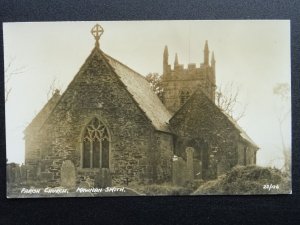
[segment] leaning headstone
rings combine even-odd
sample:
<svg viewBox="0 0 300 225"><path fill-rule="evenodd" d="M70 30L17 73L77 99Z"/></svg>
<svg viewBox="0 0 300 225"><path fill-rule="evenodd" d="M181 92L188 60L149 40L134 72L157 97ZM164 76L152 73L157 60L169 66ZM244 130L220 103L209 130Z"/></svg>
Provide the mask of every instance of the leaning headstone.
<svg viewBox="0 0 300 225"><path fill-rule="evenodd" d="M184 186L186 182L186 164L184 160L180 157L175 156L173 157L172 172L172 179L173 185L178 186Z"/></svg>
<svg viewBox="0 0 300 225"><path fill-rule="evenodd" d="M187 171L186 169L187 175L187 179L189 182L193 182L194 178L194 170L193 165L194 167L193 163L194 165L193 158L194 148L190 147L187 147L186 150L187 166Z"/></svg>
<svg viewBox="0 0 300 225"><path fill-rule="evenodd" d="M75 188L76 184L76 172L75 167L72 161L68 160L67 160L63 162L61 168L61 186L67 188L71 188L69 189Z"/></svg>
<svg viewBox="0 0 300 225"><path fill-rule="evenodd" d="M102 168L97 174L95 178L95 187L99 188L103 188L110 187L112 184L112 180L109 169L107 168Z"/></svg>

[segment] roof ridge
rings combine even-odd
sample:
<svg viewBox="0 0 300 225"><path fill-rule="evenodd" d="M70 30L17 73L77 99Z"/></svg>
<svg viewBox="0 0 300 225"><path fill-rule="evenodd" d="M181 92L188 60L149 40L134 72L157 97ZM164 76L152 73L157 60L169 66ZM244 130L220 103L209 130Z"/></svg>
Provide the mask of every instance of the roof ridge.
<svg viewBox="0 0 300 225"><path fill-rule="evenodd" d="M163 103L159 100L158 96L154 93L145 77L140 74L124 64L103 52L104 56L108 61L109 66L110 66L114 69L114 73L118 76L121 82L126 86L126 90L133 96L133 100L137 103L138 106L150 121L157 131L158 130L168 132L170 132L167 124L168 124L171 115ZM122 67L129 71L119 71ZM155 109L153 109L153 105L155 105ZM141 93L141 88L143 90ZM145 102L148 100L146 104Z"/></svg>
<svg viewBox="0 0 300 225"><path fill-rule="evenodd" d="M63 97L76 78L79 74L82 69L83 71L83 69L86 65L86 64L90 57L92 57L94 53L98 51L96 50L100 50L96 47L94 47L89 55L84 62L80 67L78 71L73 78L69 84L66 88L64 92L60 95L60 97L57 101L53 108L52 109L49 113L48 117L45 120L41 125L39 129L41 129L44 125L48 119L49 117L55 109L60 102ZM25 132L26 130L29 126L30 124L25 128ZM38 116L35 116L32 121L37 117ZM41 109L38 114L42 111Z"/></svg>
<svg viewBox="0 0 300 225"><path fill-rule="evenodd" d="M187 101L182 104L178 110L174 113L170 119L170 122L175 116L176 115L184 108L184 107L190 100L191 102L192 97L195 95L198 90L199 90L204 94L202 90L201 91L200 87L197 87L196 89L192 94L187 100Z"/></svg>
<svg viewBox="0 0 300 225"><path fill-rule="evenodd" d="M95 47L93 49L69 84L64 92L57 101L45 120L40 126L39 129L41 129L48 120L53 112L60 103L72 85L73 85L77 78L86 67L88 65L87 63L95 54L99 54L103 59L113 74L117 76L118 80L131 97L135 104L154 127L157 131L158 130L169 132L167 124L171 116L169 112L163 104L158 98L156 94L151 90L149 83L144 76L143 76L129 67L105 53L99 48Z"/></svg>
<svg viewBox="0 0 300 225"><path fill-rule="evenodd" d="M170 119L170 122L185 106L197 93L201 93L201 96L205 96L203 97L210 101L213 106L213 107L217 108L224 117L238 130L239 130L240 134L240 135L243 139L247 141L251 144L258 148L259 148L256 143L252 140L243 128L232 118L211 100L203 91L199 85L197 88L186 102L176 111Z"/></svg>
<svg viewBox="0 0 300 225"><path fill-rule="evenodd" d="M32 120L26 127L24 131L26 134L26 131L32 127L36 120L38 120L39 117L44 113L48 106L50 106L51 103L55 103L54 104L51 110L50 111L48 116L51 114L51 113L53 109L54 108L61 97L62 95L59 93L54 93L51 97L43 106L35 116ZM45 120L47 120L48 117L47 117ZM55 98L57 97L57 99L53 99Z"/></svg>
<svg viewBox="0 0 300 225"><path fill-rule="evenodd" d="M148 82L145 77L145 76L142 75L128 66L116 59L102 51L102 52L104 55L104 56L109 58L109 59L113 60L118 63L125 67L131 71L138 75L142 78Z"/></svg>

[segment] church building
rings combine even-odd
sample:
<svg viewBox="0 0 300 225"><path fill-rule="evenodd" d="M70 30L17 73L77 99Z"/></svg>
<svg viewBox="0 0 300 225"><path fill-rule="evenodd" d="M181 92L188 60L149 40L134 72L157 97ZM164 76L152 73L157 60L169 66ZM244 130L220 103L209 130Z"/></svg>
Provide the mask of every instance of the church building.
<svg viewBox="0 0 300 225"><path fill-rule="evenodd" d="M194 177L201 179L213 179L237 165L255 164L258 147L238 125L234 120L227 115L214 103L216 86L215 69L215 61L213 53L209 64L209 49L206 41L204 51L204 61L198 69L195 64L189 64L187 70L180 64L177 55L172 69L168 61L168 48L164 47L162 85L164 90L162 101L154 94L146 78L102 51L100 47L100 36L104 33L101 25L96 25L91 31L96 40L95 46L63 94L57 91L41 110L24 131L25 137L25 163L29 170L28 176L34 179L38 178L54 184L59 182L61 165L66 160L72 161L76 168L77 182L87 179L94 179L101 168L107 168L112 178L113 185L135 182L143 184L167 182L172 180L172 164L175 156L186 160L186 148L193 148Z"/></svg>

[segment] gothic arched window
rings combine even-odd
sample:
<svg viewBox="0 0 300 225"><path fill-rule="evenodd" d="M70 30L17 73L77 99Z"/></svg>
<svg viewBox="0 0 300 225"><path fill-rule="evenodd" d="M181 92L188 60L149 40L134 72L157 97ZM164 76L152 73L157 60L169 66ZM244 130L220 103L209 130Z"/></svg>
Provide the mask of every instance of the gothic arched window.
<svg viewBox="0 0 300 225"><path fill-rule="evenodd" d="M84 131L83 141L82 158L82 167L85 168L109 168L109 133L107 129L104 124L103 124L96 118L95 118L91 120L91 121L86 127Z"/></svg>
<svg viewBox="0 0 300 225"><path fill-rule="evenodd" d="M187 101L190 96L190 95L189 91L181 91L180 96L180 104L182 105Z"/></svg>

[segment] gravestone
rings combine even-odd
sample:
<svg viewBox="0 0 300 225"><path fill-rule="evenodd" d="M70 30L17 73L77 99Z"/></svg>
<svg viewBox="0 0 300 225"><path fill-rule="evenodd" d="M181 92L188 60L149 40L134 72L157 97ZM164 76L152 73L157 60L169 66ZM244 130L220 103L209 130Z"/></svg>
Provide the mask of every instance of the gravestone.
<svg viewBox="0 0 300 225"><path fill-rule="evenodd" d="M67 188L71 188L69 189L75 188L76 184L76 172L75 167L72 161L68 160L67 160L63 162L61 168L61 186Z"/></svg>
<svg viewBox="0 0 300 225"><path fill-rule="evenodd" d="M21 181L20 169L19 165L15 164L16 163L12 163L7 165L7 181L8 183L19 184Z"/></svg>
<svg viewBox="0 0 300 225"><path fill-rule="evenodd" d="M16 165L14 169L16 169L14 171L15 183L18 184L21 182L21 174L19 165Z"/></svg>
<svg viewBox="0 0 300 225"><path fill-rule="evenodd" d="M180 157L175 156L173 157L172 172L172 179L173 185L178 186L184 186L186 182L186 162Z"/></svg>
<svg viewBox="0 0 300 225"><path fill-rule="evenodd" d="M37 178L40 178L41 174L41 162L39 162L37 163L37 167L36 174Z"/></svg>
<svg viewBox="0 0 300 225"><path fill-rule="evenodd" d="M103 168L101 169L100 169L95 178L95 187L99 188L103 188L110 187L112 184L112 180L109 169L107 168Z"/></svg>
<svg viewBox="0 0 300 225"><path fill-rule="evenodd" d="M186 164L187 163L186 169L187 175L186 173L187 179L187 181L192 182L193 182L194 178L194 165L193 158L194 148L190 147L187 147L186 150L186 156L187 160Z"/></svg>
<svg viewBox="0 0 300 225"><path fill-rule="evenodd" d="M11 164L7 164L6 167L6 180L8 183L12 183L14 180L12 169L12 168Z"/></svg>

